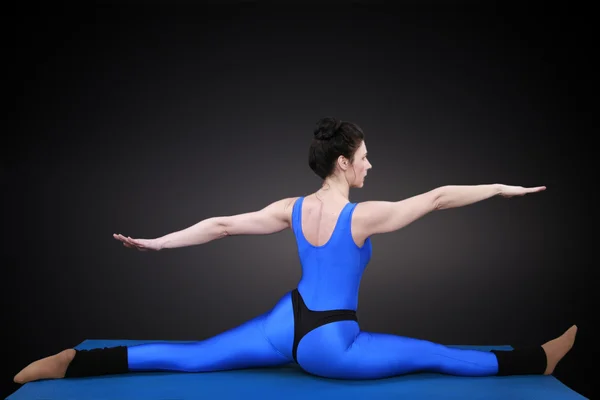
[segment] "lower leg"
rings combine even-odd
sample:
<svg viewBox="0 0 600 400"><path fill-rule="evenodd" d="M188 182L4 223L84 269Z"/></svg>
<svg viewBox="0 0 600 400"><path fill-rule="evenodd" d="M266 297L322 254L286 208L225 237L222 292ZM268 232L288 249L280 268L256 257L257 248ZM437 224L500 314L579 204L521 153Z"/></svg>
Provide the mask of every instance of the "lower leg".
<svg viewBox="0 0 600 400"><path fill-rule="evenodd" d="M509 375L538 374L551 375L558 363L567 353L572 347L574 343L578 327L574 325L558 337L545 343L541 346L511 350L512 351L491 351L496 355L498 363L498 375L503 376Z"/></svg>
<svg viewBox="0 0 600 400"><path fill-rule="evenodd" d="M438 369L443 373L448 373L454 375L476 376L487 375L507 376L512 375L548 375L552 374L557 364L573 346L578 327L574 325L560 336L543 344L544 345L522 348L517 348L508 351L494 350L490 352L474 352L469 350L449 349L445 352L435 354L448 357L447 361L437 358L434 370ZM490 353L495 355L494 368L490 369ZM495 370L493 374L488 373ZM435 349L430 352L435 353Z"/></svg>
<svg viewBox="0 0 600 400"><path fill-rule="evenodd" d="M200 372L281 365L289 363L288 359L276 351L266 338L262 327L264 316L259 316L239 326L202 341L183 343L156 342L126 347L122 346L85 350L68 349L52 356L41 359L28 365L14 377L14 382L23 384L34 380L119 374L127 372L150 371Z"/></svg>
<svg viewBox="0 0 600 400"><path fill-rule="evenodd" d="M109 348L101 348L89 350L84 350L66 349L54 355L40 359L28 365L14 377L14 382L22 384L35 380L46 379L56 379L74 377L93 376L124 373L128 372L128 360L127 347L121 346Z"/></svg>

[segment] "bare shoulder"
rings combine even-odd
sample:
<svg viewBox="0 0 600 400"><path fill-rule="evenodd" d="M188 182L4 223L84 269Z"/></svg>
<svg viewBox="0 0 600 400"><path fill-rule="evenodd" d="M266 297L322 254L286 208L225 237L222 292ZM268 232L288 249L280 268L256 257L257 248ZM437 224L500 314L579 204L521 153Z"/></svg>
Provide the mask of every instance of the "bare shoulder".
<svg viewBox="0 0 600 400"><path fill-rule="evenodd" d="M380 201L372 200L357 203L352 218L352 229L353 235L357 240L362 241L372 234L375 233L372 228L377 221L381 221L390 216L392 211L393 203L389 201Z"/></svg>
<svg viewBox="0 0 600 400"><path fill-rule="evenodd" d="M386 213L390 212L395 202L387 201L369 200L371 201L366 201L357 203L355 209L353 218L358 222L363 221L369 221L378 216L382 216Z"/></svg>
<svg viewBox="0 0 600 400"><path fill-rule="evenodd" d="M300 196L293 197L288 197L275 201L264 208L286 222L291 225L293 207L295 203Z"/></svg>
<svg viewBox="0 0 600 400"><path fill-rule="evenodd" d="M427 214L435 210L435 202L436 204L435 192L432 191L414 196L408 198L400 201L369 201L361 202L357 204L353 215L352 228L357 239L365 238L374 234L378 234L392 232L400 229L423 217Z"/></svg>

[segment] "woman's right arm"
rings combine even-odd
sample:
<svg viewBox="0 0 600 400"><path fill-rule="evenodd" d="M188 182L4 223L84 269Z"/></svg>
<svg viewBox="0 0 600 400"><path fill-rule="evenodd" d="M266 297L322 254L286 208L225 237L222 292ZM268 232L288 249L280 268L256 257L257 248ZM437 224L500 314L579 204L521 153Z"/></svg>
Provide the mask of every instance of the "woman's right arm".
<svg viewBox="0 0 600 400"><path fill-rule="evenodd" d="M184 229L176 231L154 239L135 239L118 234L113 234L114 238L122 242L124 246L141 250L157 250L178 248L203 244L229 236L246 235L267 235L279 232L289 227L291 223L291 211L296 197L291 197L276 201L259 210L235 215L210 217Z"/></svg>
<svg viewBox="0 0 600 400"><path fill-rule="evenodd" d="M368 237L374 234L392 232L400 229L419 219L433 211L462 207L499 195L506 197L519 196L544 190L544 186L528 188L498 184L489 184L485 185L450 185L439 187L430 191L397 202L381 201L370 201L359 203L356 208L354 213L357 229L364 238Z"/></svg>

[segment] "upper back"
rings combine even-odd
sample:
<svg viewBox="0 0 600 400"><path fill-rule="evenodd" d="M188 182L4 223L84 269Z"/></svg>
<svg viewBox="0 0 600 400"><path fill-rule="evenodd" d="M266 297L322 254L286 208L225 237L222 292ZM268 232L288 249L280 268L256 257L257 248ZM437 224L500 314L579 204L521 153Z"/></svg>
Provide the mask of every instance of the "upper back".
<svg viewBox="0 0 600 400"><path fill-rule="evenodd" d="M307 242L313 247L324 247L330 240L339 228L343 229L343 225L351 223L351 219L347 220L349 208L353 208L353 204L349 202L332 201L324 202L313 195L296 199L292 215L300 219L296 224L301 230L302 235ZM357 243L357 245L362 245L362 243Z"/></svg>
<svg viewBox="0 0 600 400"><path fill-rule="evenodd" d="M343 203L323 202L312 195L305 197L299 197L294 201L291 214L291 225L299 246L314 249L320 249L322 253L326 248L335 253L342 248L358 250L363 249L369 240L368 238L361 238L359 233L353 231L352 217L357 204L349 202Z"/></svg>

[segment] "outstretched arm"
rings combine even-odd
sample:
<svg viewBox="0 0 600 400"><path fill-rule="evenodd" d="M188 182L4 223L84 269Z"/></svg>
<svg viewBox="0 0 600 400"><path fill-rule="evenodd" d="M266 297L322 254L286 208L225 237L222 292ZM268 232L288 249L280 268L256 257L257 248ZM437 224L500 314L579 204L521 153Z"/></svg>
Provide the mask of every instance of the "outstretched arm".
<svg viewBox="0 0 600 400"><path fill-rule="evenodd" d="M258 211L229 216L210 217L182 230L170 233L155 239L134 239L118 234L114 234L115 239L122 241L124 246L141 250L156 250L177 248L202 244L228 236L241 235L263 235L276 233L290 226L291 207L295 198L287 198L272 203Z"/></svg>
<svg viewBox="0 0 600 400"><path fill-rule="evenodd" d="M545 190L544 186L528 188L498 184L491 184L487 185L451 185L443 186L398 202L376 201L369 201L361 203L356 207L355 214L358 226L363 236L367 237L373 234L391 232L400 229L433 211L461 207L475 203L499 195L505 197L521 196L527 194Z"/></svg>

